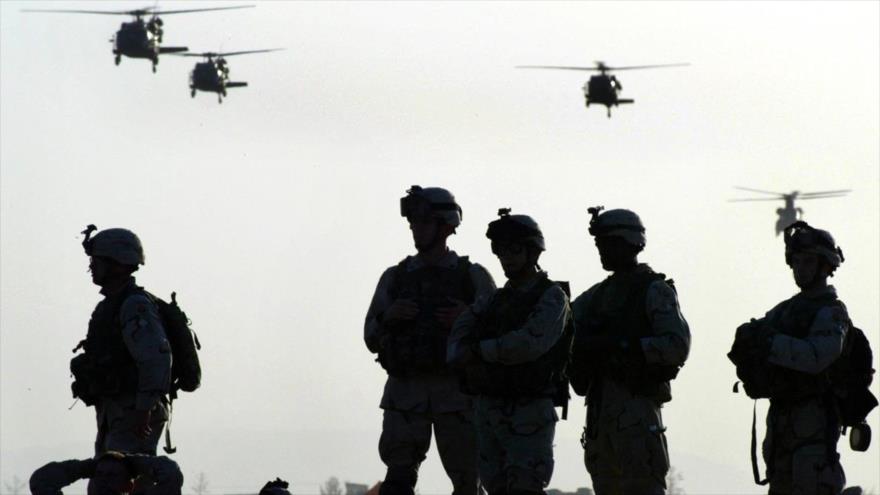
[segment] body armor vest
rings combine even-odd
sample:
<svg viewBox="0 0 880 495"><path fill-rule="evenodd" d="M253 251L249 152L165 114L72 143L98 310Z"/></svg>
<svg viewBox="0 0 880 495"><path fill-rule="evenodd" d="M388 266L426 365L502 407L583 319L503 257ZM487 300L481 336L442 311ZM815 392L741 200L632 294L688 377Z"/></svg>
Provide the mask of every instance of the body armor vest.
<svg viewBox="0 0 880 495"><path fill-rule="evenodd" d="M784 302L778 310L766 324L784 334L801 340L808 336L810 327L819 311L824 307L842 304L834 293L828 293L816 298L805 297L801 294L796 295ZM782 402L795 401L810 397L821 395L828 390L831 384L828 369L819 374L814 375L770 364L769 368L770 382L769 397L775 401Z"/></svg>
<svg viewBox="0 0 880 495"><path fill-rule="evenodd" d="M409 256L397 265L389 292L392 299L414 299L420 311L414 320L393 322L385 325L390 338L379 355L379 361L391 376L403 376L432 373L446 370L446 352L448 332L436 319L434 311L452 305L451 299L462 301L470 306L475 300L475 289L470 274L471 264L467 257L460 257L456 266L451 268L439 266L423 266L415 270L406 270L410 260Z"/></svg>
<svg viewBox="0 0 880 495"><path fill-rule="evenodd" d="M648 289L655 281L664 281L674 288L671 279L667 281L664 274L654 272L649 269L626 273L619 273L603 281L596 290L588 305L584 330L586 335L612 335L626 339L639 339L653 336L650 319L645 307ZM635 394L657 398L665 402L669 400L669 381L677 376L680 366L646 364L640 350L636 350L637 356L620 352L611 354L591 355L586 365L589 383L603 376L622 384Z"/></svg>
<svg viewBox="0 0 880 495"><path fill-rule="evenodd" d="M118 293L108 296L97 305L90 318L86 339L79 344L85 351L71 360L71 371L74 375L73 394L83 400L88 405L92 405L99 396L113 396L125 393L136 393L138 384L138 374L137 367L124 342L122 332L122 324L119 319L122 304L129 297L138 293L143 293L143 289L133 284Z"/></svg>
<svg viewBox="0 0 880 495"><path fill-rule="evenodd" d="M510 365L481 361L466 367L464 379L464 391L469 394L476 394L497 397L522 397L555 396L555 385L565 386L564 392L567 396L567 381L563 375L574 328L569 320L563 334L551 349L534 361ZM488 339L496 339L519 328L525 323L544 293L551 287L558 283L549 280L543 272L540 278L529 291L523 292L508 288L499 289L493 297L486 311L478 320L471 342L478 342Z"/></svg>

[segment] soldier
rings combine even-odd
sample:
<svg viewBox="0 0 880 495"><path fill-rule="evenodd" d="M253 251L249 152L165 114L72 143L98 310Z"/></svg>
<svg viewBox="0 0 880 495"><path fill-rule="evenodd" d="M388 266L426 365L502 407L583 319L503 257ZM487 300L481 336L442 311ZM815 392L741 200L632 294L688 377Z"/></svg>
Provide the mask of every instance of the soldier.
<svg viewBox="0 0 880 495"><path fill-rule="evenodd" d="M400 213L409 223L417 253L389 268L382 274L366 316L364 338L369 351L380 354L378 360L389 374L380 405L384 412L382 433L379 444L380 457L387 467L386 477L381 487L381 494L413 494L419 467L429 449L433 427L439 453L456 495L478 494L477 451L471 400L459 390L457 377L445 364L446 341L454 321L467 306L488 297L496 287L485 268L448 249L447 239L461 222L463 212L450 192L442 188L413 186L400 201Z"/></svg>
<svg viewBox="0 0 880 495"><path fill-rule="evenodd" d="M670 380L674 378L688 356L690 341L689 327L681 313L672 281L636 259L646 244L645 230L639 217L632 211L621 209L610 210L600 214L602 207L589 208L592 217L589 232L594 237L603 268L613 274L579 296L573 303L575 333L569 370L572 386L577 393L586 396L588 412L582 443L585 449L585 463L597 495L617 494L636 495L662 494L665 490L665 477L669 467L667 444L660 408L662 404L671 400Z"/></svg>
<svg viewBox="0 0 880 495"><path fill-rule="evenodd" d="M842 252L829 232L811 227L805 222L799 220L784 230L786 264L791 268L799 293L774 307L762 318L741 326L738 330L737 340L748 339L765 367L761 374L772 378L767 389L770 400L763 451L771 494L839 494L846 483L837 448L841 427L839 411L830 391L829 368L841 355L849 328L849 320L846 309L827 280L844 260Z"/></svg>
<svg viewBox="0 0 880 495"><path fill-rule="evenodd" d="M95 443L96 456L110 450L128 453L155 455L157 444L168 417L167 400L171 377L172 354L156 305L141 287L137 286L133 274L145 261L140 239L129 230L116 228L101 231L92 238L91 234L96 228L91 224L85 232L83 246L90 259L89 267L93 283L100 286L103 298L92 313L86 338L78 345L86 351L71 360L71 370L74 376L73 394L87 404L95 406L98 432Z"/></svg>
<svg viewBox="0 0 880 495"><path fill-rule="evenodd" d="M464 387L467 392L475 395L475 417L480 453L480 477L490 495L514 495L541 494L551 479L554 465L553 442L557 417L554 407L554 397L568 394L568 383L561 378L570 342L570 311L568 297L560 284L551 281L537 263L545 247L543 235L537 223L527 215L509 215L509 209L501 209L500 218L489 224L487 235L509 281L484 304L476 304L456 321L450 340L447 357L450 364L464 370Z"/></svg>
<svg viewBox="0 0 880 495"><path fill-rule="evenodd" d="M87 495L127 495L134 490L135 479L138 481L138 493L142 495L180 495L183 482L183 476L175 462L164 456L159 457L108 451L98 457L82 460L71 460L59 462L52 462L36 470L30 478L30 487L32 495L63 495L61 489L79 480L89 479Z"/></svg>

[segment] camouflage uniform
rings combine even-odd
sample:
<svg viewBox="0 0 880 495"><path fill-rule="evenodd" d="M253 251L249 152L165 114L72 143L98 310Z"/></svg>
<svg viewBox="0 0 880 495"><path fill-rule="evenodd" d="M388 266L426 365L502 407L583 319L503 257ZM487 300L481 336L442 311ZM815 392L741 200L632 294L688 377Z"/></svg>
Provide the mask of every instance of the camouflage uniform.
<svg viewBox="0 0 880 495"><path fill-rule="evenodd" d="M172 353L156 306L135 283L133 276L126 285L113 293L102 290L105 299L99 302L92 315L89 327L111 325L119 329L125 348L134 362L136 374L128 384L123 377L121 389L110 393L99 393L95 405L98 432L95 443L96 456L108 450L123 452L155 455L158 442L168 418L168 412L166 396L170 387ZM138 438L134 431L135 411L151 411L150 425L152 431L146 439Z"/></svg>
<svg viewBox="0 0 880 495"><path fill-rule="evenodd" d="M79 480L90 479L88 494L106 494L107 487L104 483L110 480L101 475L100 459L87 459L85 460L70 460L50 463L36 470L30 478L30 490L33 495L62 495L61 489ZM178 466L174 461L164 456L159 457L140 455L126 455L121 457L131 479L139 478L139 495L180 495L183 478Z"/></svg>
<svg viewBox="0 0 880 495"><path fill-rule="evenodd" d="M541 493L550 481L554 467L553 442L557 418L552 397L555 391L553 384L548 383L543 390L535 394L505 397L481 394L475 398L475 420L479 444L479 466L480 478L490 494L523 493ZM548 352L559 340L570 318L569 298L558 284L551 284L541 295L525 322L521 326L494 339L486 339L478 342L480 358L486 363L511 367L536 361ZM457 319L451 335L447 355L448 363L461 367L469 358L469 338L475 333L481 317L493 303L494 298L484 304L476 304ZM525 286L516 288L507 283L504 290L513 290L521 295L530 291L539 283L546 280L546 273L541 272Z"/></svg>
<svg viewBox="0 0 880 495"><path fill-rule="evenodd" d="M767 430L763 446L763 452L770 482L770 493L800 495L839 494L844 487L845 477L836 448L840 433L840 423L831 406L823 396L812 393L803 398L791 401L772 398L767 418ZM811 293L802 293L772 309L764 318L772 326L787 326L787 322L798 320L798 308L807 314L819 307L812 320L800 323L808 327L803 338L788 335L792 328L773 335L768 360L771 364L797 372L795 379L809 387L841 354L848 327L848 318L845 307L835 303L836 291L832 285ZM807 305L798 305L799 300L804 300ZM804 306L813 306L811 311Z"/></svg>
<svg viewBox="0 0 880 495"><path fill-rule="evenodd" d="M660 407L671 399L671 389L668 379L649 385L636 384L622 376L601 372L588 384L587 399L588 410L587 425L582 441L585 449L585 463L597 495L616 494L662 494L665 490L665 477L669 467L668 450ZM580 343L591 321L602 315L643 312L646 319L640 322L649 326L630 352L631 358L647 367L668 368L680 367L687 358L690 344L689 326L681 314L675 290L660 275L648 284L643 299L632 301L633 307L627 305L633 290L633 277L653 275L648 265L640 264L630 273L616 272L578 297L572 305L576 331L572 351L571 373L572 383L578 391L577 378L585 373L584 368L608 369L607 365L617 358L613 353L602 356L591 355ZM622 327L611 332L624 332ZM593 300L601 293L601 300Z"/></svg>
<svg viewBox="0 0 880 495"><path fill-rule="evenodd" d="M379 444L380 457L388 469L384 486L386 491L397 485L404 492L412 489L416 484L419 466L424 460L430 445L432 425L443 467L452 482L455 494L474 494L478 493L477 451L471 399L460 391L458 379L449 369L433 372L412 374L405 376L388 376L380 404L384 411L382 433ZM395 300L392 293L398 265L387 269L381 276L366 317L364 332L365 343L371 352L379 353L382 347L383 331L382 316ZM486 298L495 290L494 281L485 269L477 264L471 264L469 270L476 302ZM455 269L462 259L453 251L449 251L438 264L448 269ZM425 268L425 264L419 256L412 256L399 266L410 272Z"/></svg>

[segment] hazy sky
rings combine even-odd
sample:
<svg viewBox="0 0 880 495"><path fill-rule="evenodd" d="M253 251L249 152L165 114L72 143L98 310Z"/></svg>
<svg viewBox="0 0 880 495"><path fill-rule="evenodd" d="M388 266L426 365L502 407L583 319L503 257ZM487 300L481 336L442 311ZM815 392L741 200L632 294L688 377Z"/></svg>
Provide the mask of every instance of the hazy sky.
<svg viewBox="0 0 880 495"><path fill-rule="evenodd" d="M285 47L283 52L229 58L232 77L251 86L233 89L221 106L210 93L190 98L186 79L195 59L163 57L155 75L147 61L126 58L115 68L108 40L126 17L20 13L21 8L131 9L149 2L0 2L0 6L0 456L0 481L23 477L48 460L90 455L95 431L93 410L78 403L71 411L68 364L99 294L90 282L78 232L91 222L101 228L128 227L140 235L148 258L137 279L160 296L175 290L203 343L204 387L176 402L173 430L188 487L204 471L213 493L254 491L276 475L291 481L296 493L313 493L328 476L371 484L385 475L377 452L384 373L362 343L363 318L380 273L413 250L406 223L398 215L397 200L411 184L451 188L464 208L464 222L450 245L504 278L483 234L499 206L534 215L544 230L549 248L540 264L579 293L605 277L586 229L588 205L632 208L648 226L644 260L674 278L694 337L690 359L673 386L674 401L664 409L672 460L690 494L761 493L751 480L748 451L752 401L731 393L735 372L726 357L735 327L796 292L773 227L780 202L730 203L736 185L787 192L853 188L848 197L802 203L807 221L834 232L847 260L833 280L857 324L867 332L878 359L880 348L880 2L369 3L265 3L252 10L165 16L165 44L206 51ZM587 65L598 59L617 66L690 61L691 67L618 73L632 105L617 108L609 120L602 107L585 109L580 89L588 73L515 70L519 64ZM554 488L590 486L578 440L584 421L584 405L575 399L568 420L557 425ZM880 440L866 453L852 453L844 439L839 446L850 483L880 490ZM421 494L448 493L450 487L433 448L420 474ZM162 2L162 9L208 7L208 2ZM877 410L869 417L875 432L880 433Z"/></svg>

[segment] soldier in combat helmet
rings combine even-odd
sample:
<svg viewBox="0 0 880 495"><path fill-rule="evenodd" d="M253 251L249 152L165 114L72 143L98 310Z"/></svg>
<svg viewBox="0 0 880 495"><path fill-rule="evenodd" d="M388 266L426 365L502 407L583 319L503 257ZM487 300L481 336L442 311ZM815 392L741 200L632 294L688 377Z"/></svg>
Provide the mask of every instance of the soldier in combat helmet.
<svg viewBox="0 0 880 495"><path fill-rule="evenodd" d="M834 287L828 284L828 279L844 260L842 252L829 232L814 228L801 220L784 229L785 258L800 292L772 309L762 318L740 326L737 338L749 340L765 366L760 375L772 377L768 387L770 401L763 452L772 495L793 494L799 495L840 494L845 484L845 476L836 451L841 429L841 420L830 393L829 369L841 356L850 326L848 314Z"/></svg>
<svg viewBox="0 0 880 495"><path fill-rule="evenodd" d="M447 239L462 222L462 210L450 192L442 188L413 186L400 201L400 214L408 220L417 253L388 268L381 276L366 316L364 337L368 350L379 355L378 360L388 374L380 406L384 411L379 453L388 470L379 493L397 495L413 494L417 482L418 470L430 446L432 427L442 463L452 483L455 495L478 494L477 453L471 399L460 391L457 376L447 367L445 359L447 338L454 321L467 306L488 297L496 287L485 268L447 248Z"/></svg>
<svg viewBox="0 0 880 495"><path fill-rule="evenodd" d="M88 405L95 405L98 430L95 445L96 456L110 450L130 454L155 455L158 442L168 418L167 397L171 379L172 353L156 305L141 287L137 286L133 273L146 261L140 239L131 231L119 228L106 229L91 237L95 227L91 225L85 230L84 250L90 258L89 268L93 283L99 286L104 299L99 302L91 316L86 337L75 350L85 350L71 361L71 370L74 377L73 394Z"/></svg>
<svg viewBox="0 0 880 495"><path fill-rule="evenodd" d="M582 440L585 451L585 463L597 495L652 495L665 493L665 477L669 467L668 451L660 407L671 399L670 380L675 377L688 356L690 343L689 327L681 313L672 281L637 260L646 243L645 229L639 217L631 210L619 209L602 212L602 206L589 209L592 216L588 232L594 237L603 268L613 274L579 296L573 303L575 333L569 370L572 387L578 394L587 396L587 423Z"/></svg>
<svg viewBox="0 0 880 495"><path fill-rule="evenodd" d="M487 235L509 281L484 304L476 304L457 320L450 339L447 357L451 365L464 369L464 389L475 396L475 418L480 450L480 477L490 495L541 495L550 481L554 469L553 443L556 422L555 399L561 395L568 399L568 383L562 377L571 340L570 309L565 287L550 280L537 262L545 247L544 237L537 223L528 215L509 215L510 209L501 209L500 218L489 224Z"/></svg>

